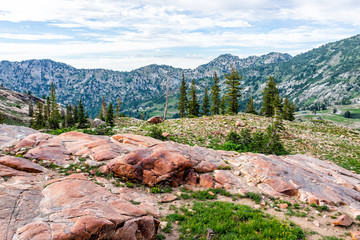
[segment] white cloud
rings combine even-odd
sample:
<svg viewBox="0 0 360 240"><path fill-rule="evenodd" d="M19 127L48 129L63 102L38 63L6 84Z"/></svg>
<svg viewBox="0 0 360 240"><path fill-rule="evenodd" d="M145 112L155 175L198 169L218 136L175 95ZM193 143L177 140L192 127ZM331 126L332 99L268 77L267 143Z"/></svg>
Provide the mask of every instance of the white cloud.
<svg viewBox="0 0 360 240"><path fill-rule="evenodd" d="M72 39L72 37L70 36L54 34L38 34L40 35L32 34L18 34L2 33L1 35L0 33L0 38L12 39L21 40L30 40L34 41L39 40L65 40Z"/></svg>

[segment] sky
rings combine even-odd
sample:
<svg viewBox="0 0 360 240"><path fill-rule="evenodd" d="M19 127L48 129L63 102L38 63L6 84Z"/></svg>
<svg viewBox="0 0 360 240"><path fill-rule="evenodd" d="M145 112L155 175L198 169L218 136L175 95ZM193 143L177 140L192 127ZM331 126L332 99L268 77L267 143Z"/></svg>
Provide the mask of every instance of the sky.
<svg viewBox="0 0 360 240"><path fill-rule="evenodd" d="M191 69L208 62L222 54L228 53L241 57L266 54L270 52L288 53L294 56L327 43L360 34L360 0L354 0L240 0L141 0L16 0L0 0L0 60L18 61L32 59L50 59L66 63L78 68L102 68L123 71L131 70L150 64L162 64Z"/></svg>

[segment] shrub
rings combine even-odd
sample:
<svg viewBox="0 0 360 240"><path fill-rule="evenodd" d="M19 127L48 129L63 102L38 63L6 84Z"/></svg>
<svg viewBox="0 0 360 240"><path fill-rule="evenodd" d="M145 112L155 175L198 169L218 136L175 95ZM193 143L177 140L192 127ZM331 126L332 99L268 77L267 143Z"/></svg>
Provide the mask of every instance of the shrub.
<svg viewBox="0 0 360 240"><path fill-rule="evenodd" d="M157 127L158 126L155 126L151 127L148 134L146 135L151 137L157 139L164 141L162 140L167 140L165 139L167 138L162 135L163 134L162 129Z"/></svg>

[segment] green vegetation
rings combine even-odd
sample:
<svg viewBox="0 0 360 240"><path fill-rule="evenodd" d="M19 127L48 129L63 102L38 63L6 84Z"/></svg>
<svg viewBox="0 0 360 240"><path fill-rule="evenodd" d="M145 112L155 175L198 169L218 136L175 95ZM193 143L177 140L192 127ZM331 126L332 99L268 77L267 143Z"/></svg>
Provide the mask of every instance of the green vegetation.
<svg viewBox="0 0 360 240"><path fill-rule="evenodd" d="M188 111L188 105L187 92L187 88L185 80L185 77L183 73L182 75L182 80L180 88L180 96L178 104L178 108L180 117L182 118L186 116Z"/></svg>
<svg viewBox="0 0 360 240"><path fill-rule="evenodd" d="M210 115L210 101L208 93L208 90L206 86L205 89L204 96L203 100L202 107L201 106L202 113L200 114L205 115L207 116Z"/></svg>
<svg viewBox="0 0 360 240"><path fill-rule="evenodd" d="M173 222L178 221L181 234L180 239L205 239L209 228L213 231L216 239L255 239L253 240L260 239L304 239L305 236L303 231L298 227L292 223L282 222L266 214L259 210L255 210L248 206L222 202L195 202L191 211L185 208L181 208L184 214L172 214L167 217L168 220Z"/></svg>
<svg viewBox="0 0 360 240"><path fill-rule="evenodd" d="M196 81L192 80L191 88L189 93L190 97L189 103L188 106L188 116L193 117L198 117L200 113L199 109L200 107L200 106L197 99L196 88L195 82Z"/></svg>
<svg viewBox="0 0 360 240"><path fill-rule="evenodd" d="M220 100L221 102L220 95L219 78L218 79L217 75L215 71L213 79L214 83L214 84L211 88L211 114L214 115L218 115L220 112Z"/></svg>
<svg viewBox="0 0 360 240"><path fill-rule="evenodd" d="M241 96L240 91L242 89L240 86L240 81L242 78L239 74L239 72L233 67L232 66L231 74L225 74L225 83L227 87L226 97L228 101L228 113L233 114L237 114L239 109L239 100Z"/></svg>

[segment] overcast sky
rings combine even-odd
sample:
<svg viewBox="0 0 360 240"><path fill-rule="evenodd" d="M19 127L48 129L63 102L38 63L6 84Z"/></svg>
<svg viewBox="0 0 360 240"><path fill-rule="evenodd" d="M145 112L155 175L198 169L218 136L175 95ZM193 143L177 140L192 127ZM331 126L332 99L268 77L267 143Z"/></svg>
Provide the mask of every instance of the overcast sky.
<svg viewBox="0 0 360 240"><path fill-rule="evenodd" d="M329 1L317 0L172 0L165 1L157 0L120 0L0 0L0 60L18 61L22 60L47 58L66 63L78 68L104 68L118 70L130 70L153 63L171 65L175 67L194 68L211 60L221 54L228 53L242 57L265 54L273 51L288 53L295 55L326 43L349 37L360 33L360 0L333 0Z"/></svg>

